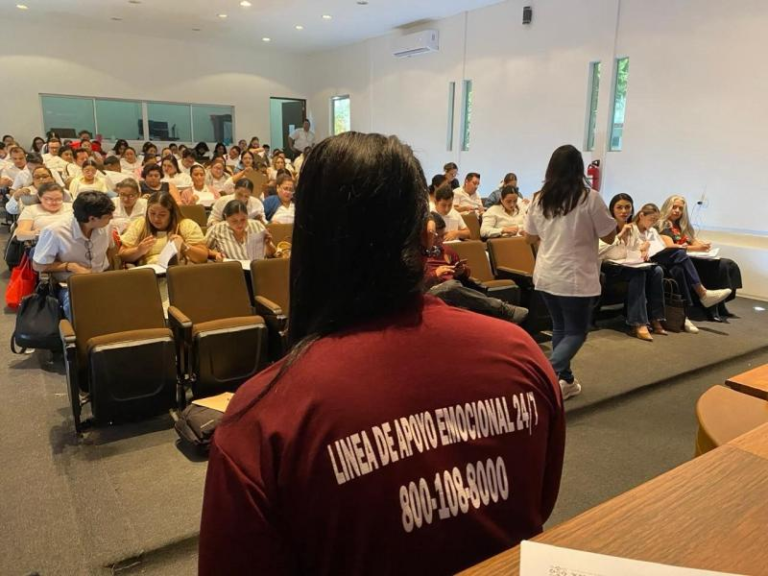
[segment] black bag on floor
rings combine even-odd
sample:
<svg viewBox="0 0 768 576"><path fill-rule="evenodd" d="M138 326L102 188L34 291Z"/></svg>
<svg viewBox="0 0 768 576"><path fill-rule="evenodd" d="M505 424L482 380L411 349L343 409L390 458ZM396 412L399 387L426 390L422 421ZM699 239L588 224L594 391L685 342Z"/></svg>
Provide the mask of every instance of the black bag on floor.
<svg viewBox="0 0 768 576"><path fill-rule="evenodd" d="M199 451L204 453L208 451L213 434L216 428L224 416L223 412L194 404L189 404L180 415L175 424L175 430L181 438L195 446Z"/></svg>
<svg viewBox="0 0 768 576"><path fill-rule="evenodd" d="M41 282L34 293L24 298L21 303L18 310L14 332L11 337L11 349L13 353L23 353L27 349L42 349L54 351L63 349L59 334L59 322L61 318L61 310L59 302L55 295L56 287L52 280L48 282ZM17 350L17 346L22 350Z"/></svg>
<svg viewBox="0 0 768 576"><path fill-rule="evenodd" d="M664 286L665 310L665 318L664 325L665 329L671 332L678 333L683 332L686 315L686 305L685 301L679 293L676 282L671 279L664 279Z"/></svg>
<svg viewBox="0 0 768 576"><path fill-rule="evenodd" d="M11 270L20 264L26 248L25 243L18 240L15 236L11 236L6 243L4 254L4 258L9 270Z"/></svg>

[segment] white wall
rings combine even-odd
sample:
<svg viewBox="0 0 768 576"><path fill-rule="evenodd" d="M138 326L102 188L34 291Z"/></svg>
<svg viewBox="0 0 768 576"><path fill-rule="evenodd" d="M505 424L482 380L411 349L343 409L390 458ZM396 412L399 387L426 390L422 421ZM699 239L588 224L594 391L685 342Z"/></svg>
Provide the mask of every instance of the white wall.
<svg viewBox="0 0 768 576"><path fill-rule="evenodd" d="M3 80L3 94L0 109L0 131L14 135L24 145L29 145L33 136L44 135L39 93L45 93L229 105L235 106L235 139L260 136L264 142L270 133L269 96L293 96L304 99L308 89L303 72L305 57L218 47L200 43L148 38L107 34L93 30L31 28L17 23L3 28L3 49L0 53L0 76Z"/></svg>

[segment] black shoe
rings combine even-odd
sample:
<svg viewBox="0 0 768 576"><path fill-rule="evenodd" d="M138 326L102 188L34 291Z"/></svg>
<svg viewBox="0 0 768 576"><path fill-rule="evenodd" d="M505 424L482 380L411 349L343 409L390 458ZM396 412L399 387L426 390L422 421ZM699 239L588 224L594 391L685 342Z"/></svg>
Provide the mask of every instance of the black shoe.
<svg viewBox="0 0 768 576"><path fill-rule="evenodd" d="M725 322L718 312L716 307L714 307L706 310L706 314L709 321L716 322L720 323Z"/></svg>

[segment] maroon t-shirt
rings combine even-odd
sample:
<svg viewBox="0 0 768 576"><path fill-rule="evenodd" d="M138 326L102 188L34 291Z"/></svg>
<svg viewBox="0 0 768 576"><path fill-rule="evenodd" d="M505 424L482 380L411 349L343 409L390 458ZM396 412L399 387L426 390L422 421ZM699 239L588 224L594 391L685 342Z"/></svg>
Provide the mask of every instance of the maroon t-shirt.
<svg viewBox="0 0 768 576"><path fill-rule="evenodd" d="M557 499L564 451L564 417L560 390L548 361L528 334L510 323L450 307L429 296L400 315L320 340L310 347L259 403L248 405L280 369L278 363L240 387L214 437L207 476L200 539L199 571L202 575L269 574L448 574L461 570L540 532Z"/></svg>

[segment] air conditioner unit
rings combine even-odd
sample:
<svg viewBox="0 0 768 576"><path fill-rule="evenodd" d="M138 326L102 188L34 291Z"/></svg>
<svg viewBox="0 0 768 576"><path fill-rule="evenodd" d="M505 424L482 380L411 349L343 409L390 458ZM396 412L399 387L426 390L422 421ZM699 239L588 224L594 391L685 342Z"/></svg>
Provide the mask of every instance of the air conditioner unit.
<svg viewBox="0 0 768 576"><path fill-rule="evenodd" d="M439 34L437 30L426 30L421 32L410 34L395 38L393 44L393 56L400 58L409 57L427 53L439 51Z"/></svg>

